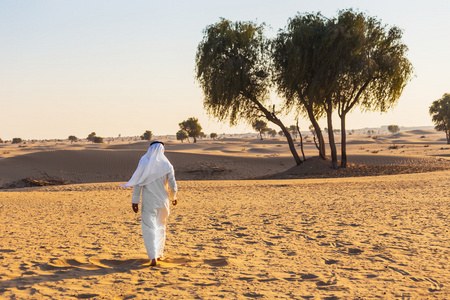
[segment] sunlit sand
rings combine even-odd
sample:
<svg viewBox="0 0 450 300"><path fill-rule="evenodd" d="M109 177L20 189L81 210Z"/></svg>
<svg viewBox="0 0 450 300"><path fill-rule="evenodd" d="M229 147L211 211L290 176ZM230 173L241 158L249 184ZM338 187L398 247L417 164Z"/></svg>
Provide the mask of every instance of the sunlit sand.
<svg viewBox="0 0 450 300"><path fill-rule="evenodd" d="M350 168L329 173L328 164L312 163L317 153L310 137L305 144L306 163L296 169L284 139L229 138L218 140L199 140L197 144L166 140L166 153L174 165L179 186L179 205L172 208L169 220L165 257L156 267L150 267L141 235L140 217L131 211L131 189L122 189L118 183L128 179L148 146L146 142L117 140L99 145L64 141L27 143L27 147L0 144L0 186L11 186L0 193L0 298L33 299L46 298L143 299L243 299L250 298L273 299L353 299L357 298L402 299L445 299L450 294L448 265L450 253L449 217L450 205L450 146L446 144L444 134L433 131L410 131L397 134L350 135L348 147ZM44 174L65 179L68 185L19 188L18 182L25 177L41 178Z"/></svg>

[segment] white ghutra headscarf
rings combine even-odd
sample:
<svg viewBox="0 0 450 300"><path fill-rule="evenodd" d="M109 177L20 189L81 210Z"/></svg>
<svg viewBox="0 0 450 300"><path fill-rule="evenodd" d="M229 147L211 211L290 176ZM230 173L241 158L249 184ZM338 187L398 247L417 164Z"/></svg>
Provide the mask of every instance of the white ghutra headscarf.
<svg viewBox="0 0 450 300"><path fill-rule="evenodd" d="M141 186L146 185L167 174L173 172L173 167L172 165L164 154L164 145L160 142L153 142L150 146L147 152L140 160L137 168L131 178L123 187Z"/></svg>

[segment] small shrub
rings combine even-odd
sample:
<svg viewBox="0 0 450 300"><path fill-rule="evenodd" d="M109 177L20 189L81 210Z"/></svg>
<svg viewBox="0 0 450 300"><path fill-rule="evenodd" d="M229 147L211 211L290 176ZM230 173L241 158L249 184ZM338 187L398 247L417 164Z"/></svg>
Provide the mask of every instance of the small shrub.
<svg viewBox="0 0 450 300"><path fill-rule="evenodd" d="M95 136L93 142L96 143L103 143L103 138L101 137Z"/></svg>
<svg viewBox="0 0 450 300"><path fill-rule="evenodd" d="M22 143L23 140L20 138L13 138L12 142L13 144L17 144Z"/></svg>
<svg viewBox="0 0 450 300"><path fill-rule="evenodd" d="M395 150L399 148L399 146L394 144L394 145L391 146L387 149L390 149Z"/></svg>
<svg viewBox="0 0 450 300"><path fill-rule="evenodd" d="M140 136L141 140L147 140L147 141L151 140L153 136L152 131L146 130L143 135Z"/></svg>

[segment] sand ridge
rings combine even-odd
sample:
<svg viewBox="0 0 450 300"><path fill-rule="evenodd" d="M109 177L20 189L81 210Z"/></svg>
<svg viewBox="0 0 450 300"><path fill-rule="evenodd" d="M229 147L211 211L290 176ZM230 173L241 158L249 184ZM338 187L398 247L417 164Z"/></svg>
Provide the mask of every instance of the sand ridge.
<svg viewBox="0 0 450 300"><path fill-rule="evenodd" d="M43 179L47 176L59 178L72 184L95 182L108 182L127 181L132 175L140 157L145 153L148 147L148 142L117 140L103 144L57 142L59 143L40 142L20 148L16 145L0 145L0 155L5 152L0 159L0 187L14 187L19 180L26 178ZM166 154L174 165L178 180L236 180L261 178L282 173L296 165L286 143L282 138L267 138L263 140L252 138L225 138L220 140L201 140L197 143L182 143L166 139ZM349 135L348 159L351 164L377 166L404 166L397 171L401 173L441 170L450 167L450 148L441 143L443 133L415 131L388 135L369 136L365 135ZM310 137L306 137L304 143L304 151L307 158L317 157L317 151ZM396 174L395 168L388 172L374 168L359 173L364 174ZM403 144L398 143L399 137L403 138ZM297 149L301 156L297 140Z"/></svg>

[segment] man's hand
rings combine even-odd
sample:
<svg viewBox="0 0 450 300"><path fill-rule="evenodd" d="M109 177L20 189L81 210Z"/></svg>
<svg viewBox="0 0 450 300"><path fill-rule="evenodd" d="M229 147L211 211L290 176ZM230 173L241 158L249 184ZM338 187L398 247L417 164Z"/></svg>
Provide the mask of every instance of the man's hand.
<svg viewBox="0 0 450 300"><path fill-rule="evenodd" d="M176 199L172 200L173 207L174 206L176 206L178 202L178 201L179 200Z"/></svg>
<svg viewBox="0 0 450 300"><path fill-rule="evenodd" d="M136 213L138 213L139 210L138 205L139 204L134 204L133 202L132 206L132 210Z"/></svg>

